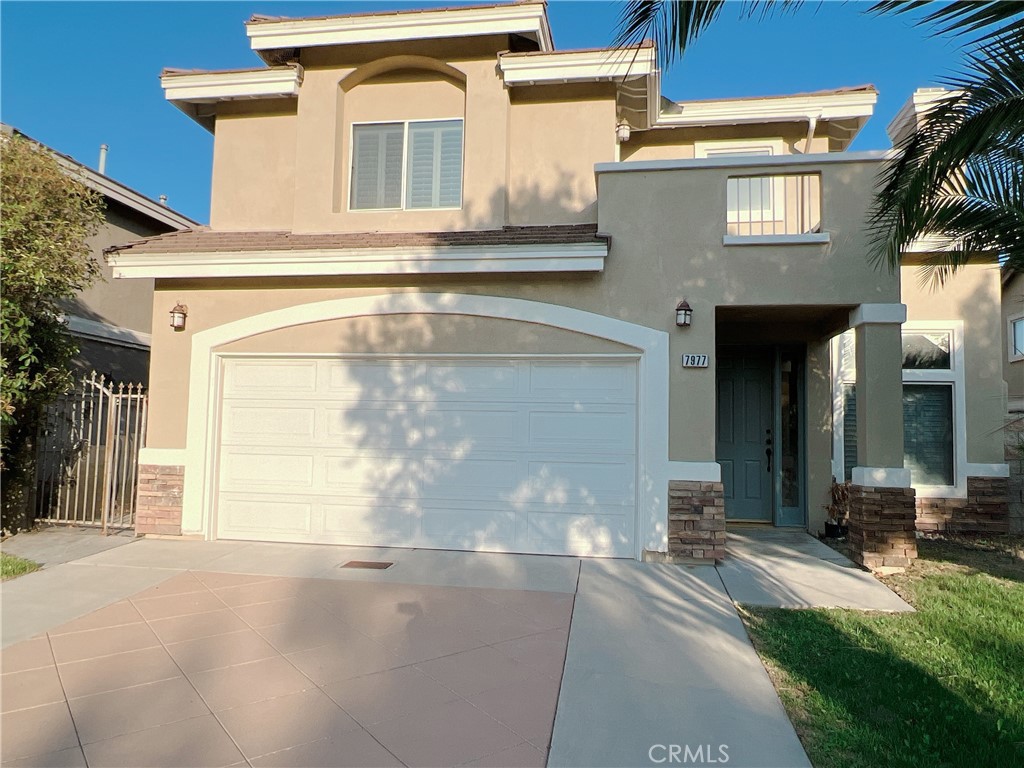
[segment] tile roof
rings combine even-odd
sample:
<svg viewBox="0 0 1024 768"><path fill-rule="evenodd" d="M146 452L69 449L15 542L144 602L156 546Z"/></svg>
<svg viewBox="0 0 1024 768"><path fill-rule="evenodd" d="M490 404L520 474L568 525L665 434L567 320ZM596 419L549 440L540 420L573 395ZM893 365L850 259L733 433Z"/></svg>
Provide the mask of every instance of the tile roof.
<svg viewBox="0 0 1024 768"><path fill-rule="evenodd" d="M431 247L466 247L590 243L607 241L607 237L598 233L596 223L543 226L509 226L494 230L472 231L428 232L300 233L285 231L216 231L205 228L184 230L108 248L107 253L128 252L135 254L195 253L245 251L267 251Z"/></svg>

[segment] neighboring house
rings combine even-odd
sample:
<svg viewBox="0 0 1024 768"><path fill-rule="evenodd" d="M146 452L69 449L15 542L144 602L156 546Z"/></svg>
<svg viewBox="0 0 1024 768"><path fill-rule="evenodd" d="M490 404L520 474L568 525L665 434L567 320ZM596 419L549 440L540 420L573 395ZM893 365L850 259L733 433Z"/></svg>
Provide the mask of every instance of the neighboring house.
<svg viewBox="0 0 1024 768"><path fill-rule="evenodd" d="M725 520L821 530L834 477L851 479L851 542L866 565L902 565L914 556L918 504L922 527L1006 529L1006 472L999 429L1005 409L998 335L999 272L981 263L936 295L916 289L911 265L899 277L871 266L865 218L884 153L846 151L873 111L877 92L869 86L770 98L672 102L661 96L655 49L555 51L543 2L301 19L253 17L245 30L267 67L223 72L165 71L165 97L214 135L211 225L110 250L115 277L155 279L155 315L186 305L185 328L154 331L148 445L143 451L138 531L226 538L708 561L725 556Z"/></svg>
<svg viewBox="0 0 1024 768"><path fill-rule="evenodd" d="M80 351L74 362L76 369L84 375L94 370L108 379L129 383L146 383L148 379L153 305L153 280L114 281L110 267L102 257L104 249L146 237L196 227L196 222L61 153L46 146L66 172L102 195L105 203L105 220L99 231L89 240L89 245L100 267L101 277L64 306L68 330L76 338ZM3 131L35 141L18 130L5 125Z"/></svg>

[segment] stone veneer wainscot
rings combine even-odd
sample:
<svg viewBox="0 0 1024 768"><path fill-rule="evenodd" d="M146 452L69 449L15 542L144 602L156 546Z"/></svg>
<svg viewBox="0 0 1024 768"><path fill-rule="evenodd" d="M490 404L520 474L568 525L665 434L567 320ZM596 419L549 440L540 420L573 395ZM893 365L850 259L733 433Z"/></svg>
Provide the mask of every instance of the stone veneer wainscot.
<svg viewBox="0 0 1024 768"><path fill-rule="evenodd" d="M136 511L136 534L160 534L181 535L181 530L184 466L148 465L144 464L139 467L138 491Z"/></svg>
<svg viewBox="0 0 1024 768"><path fill-rule="evenodd" d="M917 530L924 532L941 532L971 534L1002 534L1009 532L1009 507L1008 502L1009 482L1008 478L978 477L967 477L967 498L917 498Z"/></svg>
<svg viewBox="0 0 1024 768"><path fill-rule="evenodd" d="M849 497L848 538L852 551L851 556L854 561L870 569L908 567L917 556L915 490L911 488L892 488L863 486L851 484Z"/></svg>
<svg viewBox="0 0 1024 768"><path fill-rule="evenodd" d="M674 559L687 560L691 559L711 562L724 559L726 551L726 537L724 495L724 485L720 482L670 481L668 493L668 540L669 556Z"/></svg>

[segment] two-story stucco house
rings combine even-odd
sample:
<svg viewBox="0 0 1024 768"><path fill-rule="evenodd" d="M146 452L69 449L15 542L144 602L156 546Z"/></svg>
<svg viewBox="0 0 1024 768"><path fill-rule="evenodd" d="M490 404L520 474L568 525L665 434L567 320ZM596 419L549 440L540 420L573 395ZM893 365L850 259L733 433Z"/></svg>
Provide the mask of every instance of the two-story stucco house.
<svg viewBox="0 0 1024 768"><path fill-rule="evenodd" d="M991 263L972 266L939 294L917 288L911 254L901 276L871 266L864 220L884 153L848 152L849 144L872 114L877 92L870 86L771 98L673 102L661 96L655 48L556 51L543 2L297 19L253 17L245 31L266 66L226 72L165 71L166 98L214 135L211 227L155 237L108 253L116 277L156 280L148 446L144 451L138 531L222 538L662 559L726 557L726 521L821 530L833 480L851 479L850 538L868 565L901 565L915 554L914 527L1005 528L1006 472L999 430L1006 407L999 344L999 272ZM188 308L184 327L173 331L163 319L178 303ZM912 101L894 131L920 112Z"/></svg>

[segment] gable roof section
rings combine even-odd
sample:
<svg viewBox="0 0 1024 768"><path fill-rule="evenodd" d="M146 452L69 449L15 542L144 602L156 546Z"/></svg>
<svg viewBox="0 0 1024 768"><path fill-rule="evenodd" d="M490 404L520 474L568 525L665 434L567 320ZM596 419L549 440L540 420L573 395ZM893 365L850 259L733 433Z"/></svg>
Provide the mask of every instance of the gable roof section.
<svg viewBox="0 0 1024 768"><path fill-rule="evenodd" d="M108 249L106 255L116 277L146 277L155 278L287 276L497 272L602 271L610 240L597 232L597 224L547 226L511 226L496 230L439 232L299 233L284 231L216 231L203 228L171 233Z"/></svg>
<svg viewBox="0 0 1024 768"><path fill-rule="evenodd" d="M5 124L0 124L0 128L5 133L18 135L49 151L64 170L107 198L130 208L138 213L175 230L184 230L197 226L197 222L169 207L152 199L117 181L92 169L71 157L48 146L13 127Z"/></svg>
<svg viewBox="0 0 1024 768"><path fill-rule="evenodd" d="M165 68L161 74L161 84L167 101L213 133L215 121L213 109L204 110L203 106L222 101L284 98L297 99L303 79L303 68L296 63L281 66L223 70L186 70Z"/></svg>
<svg viewBox="0 0 1024 768"><path fill-rule="evenodd" d="M554 50L545 1L528 0L524 2L501 3L428 9L418 9L300 18L253 16L245 25L252 49L270 64L280 59L278 52L310 47L508 34L516 34L534 40L542 51Z"/></svg>

